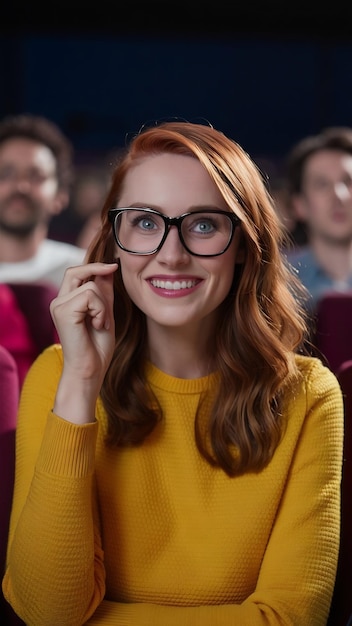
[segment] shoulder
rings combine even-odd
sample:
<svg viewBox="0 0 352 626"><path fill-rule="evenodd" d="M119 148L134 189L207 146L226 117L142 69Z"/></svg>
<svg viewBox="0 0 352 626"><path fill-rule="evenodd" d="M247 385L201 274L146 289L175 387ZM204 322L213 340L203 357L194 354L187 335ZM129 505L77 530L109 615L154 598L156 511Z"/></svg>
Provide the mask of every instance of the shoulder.
<svg viewBox="0 0 352 626"><path fill-rule="evenodd" d="M60 343L54 343L47 347L41 354L37 359L37 363L38 362L42 364L50 363L51 365L55 365L61 369L63 364L63 351L62 347Z"/></svg>
<svg viewBox="0 0 352 626"><path fill-rule="evenodd" d="M34 389L43 388L50 393L55 391L62 371L63 363L63 353L61 345L58 343L53 343L53 344L44 349L36 359L31 366L24 384L24 389L29 388Z"/></svg>
<svg viewBox="0 0 352 626"><path fill-rule="evenodd" d="M318 381L322 378L325 382L330 381L330 384L335 385L339 384L335 375L330 368L323 363L318 357L300 354L296 354L295 357L296 364L300 377L307 381Z"/></svg>
<svg viewBox="0 0 352 626"><path fill-rule="evenodd" d="M41 245L41 255L44 255L48 257L63 258L67 262L68 259L71 259L76 262L79 263L83 262L86 254L86 250L72 244L49 239L45 239Z"/></svg>
<svg viewBox="0 0 352 626"><path fill-rule="evenodd" d="M18 378L17 367L15 359L8 349L3 345L0 344L0 370L1 374L0 379L0 396L2 400L5 397L2 392L6 391L8 385L12 388L12 384L18 385Z"/></svg>
<svg viewBox="0 0 352 626"><path fill-rule="evenodd" d="M322 290L326 290L329 280L319 264L313 252L310 248L306 247L286 256L288 265L292 272L299 278L310 294L310 299L316 300ZM313 302L307 302L307 306L309 309L315 306Z"/></svg>
<svg viewBox="0 0 352 626"><path fill-rule="evenodd" d="M310 459L312 455L324 456L332 462L341 457L342 451L344 420L344 411L342 391L336 377L331 370L315 357L296 355L298 373L297 378L286 386L283 392L283 413L287 428L284 439L290 445L296 446L298 441L305 450Z"/></svg>
<svg viewBox="0 0 352 626"><path fill-rule="evenodd" d="M24 446L30 445L31 450L29 454L34 454L35 449L39 450L40 441L44 431L48 415L52 410L59 380L61 375L63 364L63 356L60 344L53 344L42 351L32 364L29 369L23 383L21 391L17 425L17 436Z"/></svg>
<svg viewBox="0 0 352 626"><path fill-rule="evenodd" d="M295 266L299 265L304 266L308 264L311 265L312 261L314 260L314 256L311 249L307 246L301 247L297 249L289 251L286 251L286 257L289 263Z"/></svg>
<svg viewBox="0 0 352 626"><path fill-rule="evenodd" d="M298 373L296 392L305 396L307 405L318 402L322 400L326 401L330 400L332 403L336 403L341 410L343 405L342 392L337 378L330 368L323 363L319 358L301 355L295 356Z"/></svg>

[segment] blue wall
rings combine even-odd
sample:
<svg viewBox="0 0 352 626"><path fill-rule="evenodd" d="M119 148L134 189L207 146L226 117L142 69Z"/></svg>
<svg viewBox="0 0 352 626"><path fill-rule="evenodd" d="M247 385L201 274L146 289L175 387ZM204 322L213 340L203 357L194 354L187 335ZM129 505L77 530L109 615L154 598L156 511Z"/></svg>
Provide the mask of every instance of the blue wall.
<svg viewBox="0 0 352 626"><path fill-rule="evenodd" d="M135 133L142 124L152 120L175 116L192 120L205 119L241 143L250 154L280 157L301 137L329 125L352 125L352 83L350 75L352 64L352 42L302 38L281 38L245 35L202 36L176 35L145 37L137 35L48 35L0 36L0 115L25 111L43 114L55 120L69 134L78 151L108 151L124 144L126 133Z"/></svg>

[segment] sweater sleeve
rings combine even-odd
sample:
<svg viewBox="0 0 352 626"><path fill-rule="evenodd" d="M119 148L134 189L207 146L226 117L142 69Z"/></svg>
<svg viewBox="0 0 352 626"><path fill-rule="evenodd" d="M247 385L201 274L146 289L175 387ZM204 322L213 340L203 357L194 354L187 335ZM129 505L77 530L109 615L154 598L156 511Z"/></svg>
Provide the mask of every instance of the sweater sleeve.
<svg viewBox="0 0 352 626"><path fill-rule="evenodd" d="M4 595L21 618L29 625L49 624L53 626L67 624L82 624L102 600L105 590L105 577L97 513L94 504L94 467L97 423L80 426L69 423L51 412L56 387L52 380L58 380L61 369L61 360L54 348L50 348L33 364L22 393L18 418L16 448L17 461L15 487L8 545L7 568L3 582Z"/></svg>

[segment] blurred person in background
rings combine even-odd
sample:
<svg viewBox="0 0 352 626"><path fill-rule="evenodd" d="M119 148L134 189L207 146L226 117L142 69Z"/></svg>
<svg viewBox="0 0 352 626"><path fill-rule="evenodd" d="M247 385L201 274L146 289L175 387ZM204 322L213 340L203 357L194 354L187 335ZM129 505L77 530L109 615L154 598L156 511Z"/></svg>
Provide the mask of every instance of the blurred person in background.
<svg viewBox="0 0 352 626"><path fill-rule="evenodd" d="M324 294L331 291L342 292L352 290L352 127L328 127L316 135L304 138L295 145L289 153L286 162L286 182L290 206L296 218L306 225L307 243L287 249L287 259L310 295L306 305L310 313L314 313L318 303Z"/></svg>
<svg viewBox="0 0 352 626"><path fill-rule="evenodd" d="M289 203L289 197L282 169L281 159L274 159L269 156L261 156L254 159L262 175L264 181L274 202L275 208L283 227L289 235L288 241L296 246L305 244L307 240L304 224L298 218L290 208Z"/></svg>
<svg viewBox="0 0 352 626"><path fill-rule="evenodd" d="M6 283L44 281L54 284L58 287L61 283L66 267L83 263L85 253L85 249L63 242L55 241L48 238L49 223L54 216L59 214L68 204L74 175L73 156L73 148L71 142L53 122L43 117L26 114L21 114L7 117L0 121L0 282Z"/></svg>

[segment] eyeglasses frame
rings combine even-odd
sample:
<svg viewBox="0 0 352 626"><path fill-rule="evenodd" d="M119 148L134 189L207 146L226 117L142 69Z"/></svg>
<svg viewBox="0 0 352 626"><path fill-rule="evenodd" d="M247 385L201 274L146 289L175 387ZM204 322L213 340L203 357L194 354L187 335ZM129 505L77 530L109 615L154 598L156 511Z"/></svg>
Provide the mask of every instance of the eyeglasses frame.
<svg viewBox="0 0 352 626"><path fill-rule="evenodd" d="M109 221L112 225L113 234L115 241L119 248L131 254L142 256L149 256L160 251L165 242L170 230L171 226L176 226L178 231L179 238L183 246L188 253L194 256L203 257L215 257L224 254L231 244L236 228L242 222L235 213L218 209L206 209L188 212L184 213L179 216L171 218L154 209L147 207L127 207L115 208L115 207L108 210L108 217ZM225 215L230 219L232 226L232 230L227 244L221 252L214 254L201 254L192 252L185 243L183 237L181 229L182 222L187 216L192 215L202 214L209 213ZM160 217L164 221L165 227L165 232L158 246L153 250L149 252L136 252L128 249L122 245L118 238L115 226L118 217L122 212L139 210Z"/></svg>

